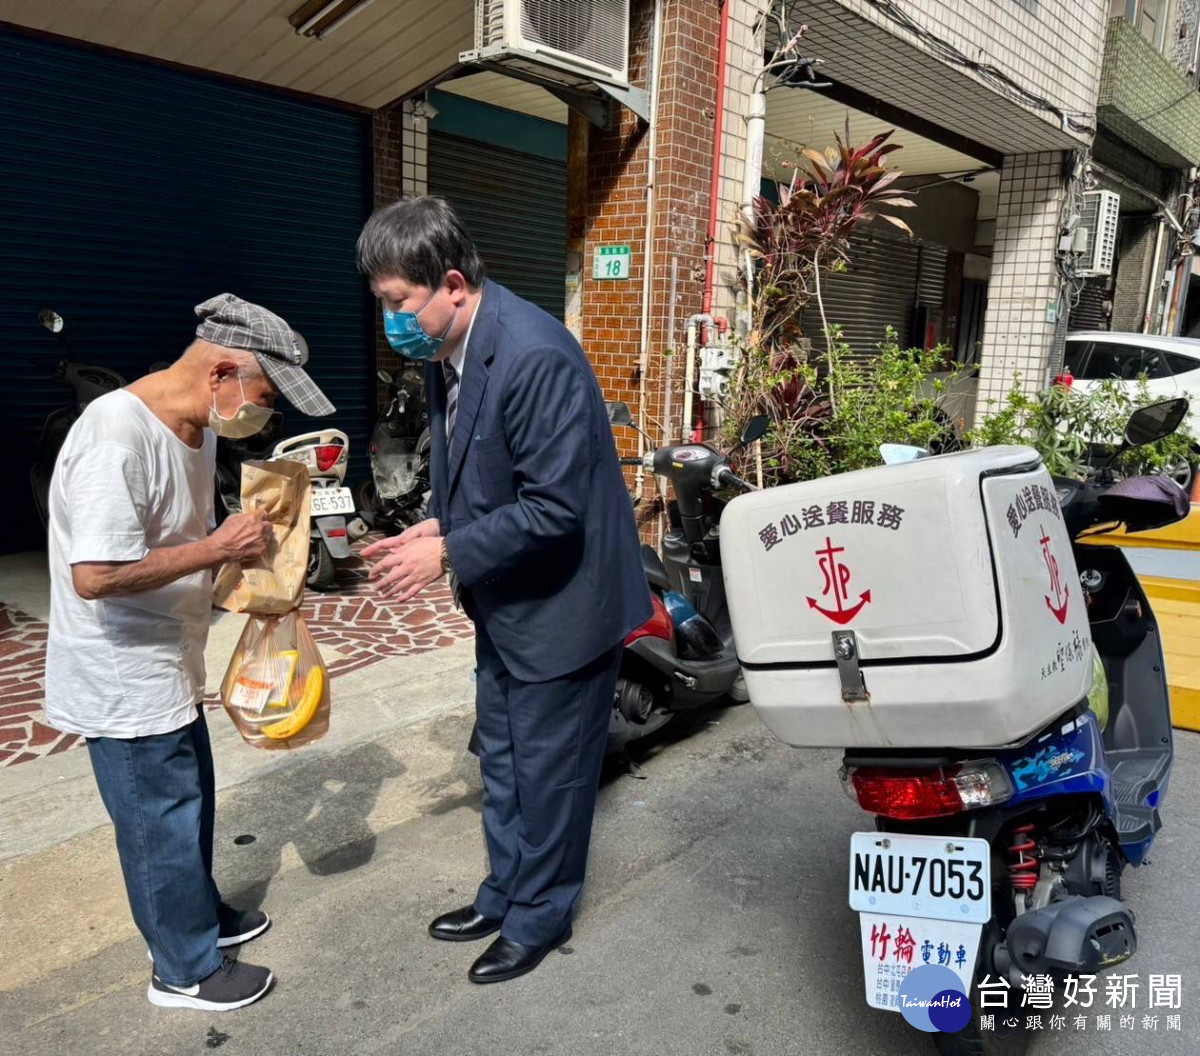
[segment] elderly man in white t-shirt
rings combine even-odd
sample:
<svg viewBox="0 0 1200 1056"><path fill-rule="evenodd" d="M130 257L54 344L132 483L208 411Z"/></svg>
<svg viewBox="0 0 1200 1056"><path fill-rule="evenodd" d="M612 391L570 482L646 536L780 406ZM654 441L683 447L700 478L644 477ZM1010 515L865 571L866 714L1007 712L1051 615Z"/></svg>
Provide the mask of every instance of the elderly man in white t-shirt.
<svg viewBox="0 0 1200 1056"><path fill-rule="evenodd" d="M264 995L273 981L270 970L232 960L221 951L262 934L271 923L265 912L236 910L222 902L212 875L215 798L212 757L201 703L205 678L203 654L211 615L212 569L225 561L253 559L264 553L270 528L259 514L231 516L214 532L213 508L216 436L247 438L268 424L277 392L308 416L328 415L335 410L302 368L307 355L284 319L228 293L199 304L197 338L174 365L91 402L69 433L59 456L51 486L49 541L51 604L46 676L46 717L55 728L86 737L97 785L112 820L131 910L154 961L147 998L158 1006L227 1010L247 1005Z"/></svg>

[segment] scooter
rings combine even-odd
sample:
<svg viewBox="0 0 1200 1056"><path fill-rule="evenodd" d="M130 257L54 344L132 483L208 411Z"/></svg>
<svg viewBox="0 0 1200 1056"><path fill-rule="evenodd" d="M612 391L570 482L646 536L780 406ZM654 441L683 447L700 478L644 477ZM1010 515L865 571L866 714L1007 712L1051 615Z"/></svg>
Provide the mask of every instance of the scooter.
<svg viewBox="0 0 1200 1056"><path fill-rule="evenodd" d="M335 582L337 563L352 556L350 543L366 534L368 527L356 514L356 505L350 489L344 486L349 454L349 440L344 432L333 428L290 437L278 443L271 454L272 458L299 462L307 467L311 481L311 533L307 582L309 588L319 591L331 589Z"/></svg>
<svg viewBox="0 0 1200 1056"><path fill-rule="evenodd" d="M730 490L749 491L755 488L732 472L729 460L736 451L762 436L768 425L766 417L753 418L729 456L706 444L682 444L650 449L643 458L621 458L622 466L638 466L668 480L676 497L670 508L672 529L664 538L662 558L649 546L642 546L642 563L650 589L654 615L626 638L610 726L609 751L615 751L659 729L678 714L727 696L742 702L746 699L722 582L719 526L723 505L718 493ZM616 402L607 404L611 425L638 428L627 404Z"/></svg>
<svg viewBox="0 0 1200 1056"><path fill-rule="evenodd" d="M935 997L906 989L908 972L934 967L944 972L935 989L969 997L966 1023L928 1033L942 1054L1015 1053L1029 1043L1023 998L1035 991L1048 996L1133 956L1137 943L1133 914L1120 895L1124 868L1142 865L1159 829L1173 758L1170 708L1159 628L1148 599L1121 548L1087 544L1087 533L1118 522L1133 532L1174 523L1188 515L1188 497L1166 477L1142 477L1115 482L1105 469L1085 481L1051 479L1031 448L1007 447L930 457L912 448L884 452L890 465L734 499L725 513L725 569L733 624L754 707L780 740L797 747L846 746L839 776L846 793L874 818L874 829L850 836L849 905L859 913L867 1004L920 1017L913 1000ZM1140 409L1128 421L1123 446L1151 444L1177 429L1189 406L1182 398ZM805 530L796 510L822 522ZM960 528L953 548L946 544L948 525Z"/></svg>
<svg viewBox="0 0 1200 1056"><path fill-rule="evenodd" d="M75 397L71 404L54 411L48 416L41 430L34 462L30 472L31 487L38 513L44 527L48 526L50 481L58 455L71 427L92 400L125 386L126 380L116 372L103 367L85 365L77 362L67 333L65 319L54 311L47 309L39 312L38 321L48 331L57 337L62 347L62 355L52 373L54 379L71 388Z"/></svg>
<svg viewBox="0 0 1200 1056"><path fill-rule="evenodd" d="M388 401L378 417L370 442L371 478L361 482L355 489L355 501L361 516L368 525L392 535L426 519L430 497L429 465L431 444L421 371L408 368L390 374L380 370L377 377L388 386Z"/></svg>

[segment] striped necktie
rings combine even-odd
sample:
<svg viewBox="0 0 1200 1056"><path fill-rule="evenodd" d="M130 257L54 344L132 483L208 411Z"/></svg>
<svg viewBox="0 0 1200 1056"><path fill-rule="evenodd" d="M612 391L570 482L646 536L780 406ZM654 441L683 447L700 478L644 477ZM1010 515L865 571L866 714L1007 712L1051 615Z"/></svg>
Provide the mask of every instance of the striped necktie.
<svg viewBox="0 0 1200 1056"><path fill-rule="evenodd" d="M447 467L452 456L452 448L456 418L460 379L458 373L448 359L447 360L442 362L446 393ZM456 575L452 569L449 574L449 584L455 606L461 609L459 583Z"/></svg>
<svg viewBox="0 0 1200 1056"><path fill-rule="evenodd" d="M460 377L451 362L447 360L442 362L445 384L447 401L446 420L447 456L449 457L453 442L456 419Z"/></svg>

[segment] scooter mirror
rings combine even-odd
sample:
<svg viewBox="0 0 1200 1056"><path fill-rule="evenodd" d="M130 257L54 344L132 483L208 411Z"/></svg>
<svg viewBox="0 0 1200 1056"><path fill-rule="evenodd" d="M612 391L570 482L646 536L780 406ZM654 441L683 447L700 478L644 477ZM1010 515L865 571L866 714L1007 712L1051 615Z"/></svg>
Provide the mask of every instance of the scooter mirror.
<svg viewBox="0 0 1200 1056"><path fill-rule="evenodd" d="M884 463L888 465L901 464L924 458L930 457L930 452L922 448L910 445L892 444L886 443L879 446L879 451Z"/></svg>
<svg viewBox="0 0 1200 1056"><path fill-rule="evenodd" d="M1125 430L1124 437L1126 444L1131 447L1138 447L1153 443L1170 435L1179 427L1189 410L1189 400L1181 397L1140 408L1130 417Z"/></svg>
<svg viewBox="0 0 1200 1056"><path fill-rule="evenodd" d="M765 415L756 415L747 422L740 436L739 446L744 446L763 438L769 427L769 418Z"/></svg>
<svg viewBox="0 0 1200 1056"><path fill-rule="evenodd" d="M620 401L608 401L606 405L609 420L612 425L621 426L629 426L633 425L633 420L630 408L627 403Z"/></svg>
<svg viewBox="0 0 1200 1056"><path fill-rule="evenodd" d="M57 313L49 309L45 309L39 312L38 319L41 325L51 333L58 334L62 332L65 326L65 320Z"/></svg>

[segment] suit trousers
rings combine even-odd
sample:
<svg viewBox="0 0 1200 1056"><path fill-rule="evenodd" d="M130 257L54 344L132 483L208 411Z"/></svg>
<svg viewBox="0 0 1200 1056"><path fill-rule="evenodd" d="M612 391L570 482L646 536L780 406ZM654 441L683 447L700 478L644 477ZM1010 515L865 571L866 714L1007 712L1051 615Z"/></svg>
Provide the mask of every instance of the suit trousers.
<svg viewBox="0 0 1200 1056"><path fill-rule="evenodd" d="M483 824L491 871L478 890L474 908L486 917L503 920L502 936L525 945L544 946L558 938L570 923L581 895L601 768L605 752L621 653L620 642L572 674L542 682L524 682L508 672L481 622L477 630L477 723L480 763L484 787Z"/></svg>

